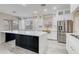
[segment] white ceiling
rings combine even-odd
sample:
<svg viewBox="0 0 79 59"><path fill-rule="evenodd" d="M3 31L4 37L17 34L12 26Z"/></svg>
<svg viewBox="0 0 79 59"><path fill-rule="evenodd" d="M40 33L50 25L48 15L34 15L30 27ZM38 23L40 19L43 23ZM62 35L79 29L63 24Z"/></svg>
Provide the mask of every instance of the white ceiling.
<svg viewBox="0 0 79 59"><path fill-rule="evenodd" d="M34 11L37 11L39 15L40 14L51 13L51 14L56 12L57 11L52 8L57 7L57 10L64 9L69 9L70 7L70 5L68 4L47 4L46 6L42 7L41 8L41 4L27 4L23 6L22 4L0 4L0 12L4 12L10 14L18 16L27 16L33 14ZM42 11L45 9L47 9L47 12ZM13 13L13 11L16 11L16 13Z"/></svg>

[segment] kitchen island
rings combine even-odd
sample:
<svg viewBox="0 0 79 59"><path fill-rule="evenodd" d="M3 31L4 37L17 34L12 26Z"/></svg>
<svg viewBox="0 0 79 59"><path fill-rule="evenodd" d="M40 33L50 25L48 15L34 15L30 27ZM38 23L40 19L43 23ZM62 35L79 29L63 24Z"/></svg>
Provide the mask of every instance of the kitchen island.
<svg viewBox="0 0 79 59"><path fill-rule="evenodd" d="M12 40L15 40L16 47L17 46L30 50L33 51L37 53L45 53L46 50L48 46L47 47L48 43L47 38L47 33L46 32L36 31L1 31L0 34L1 40L0 38L0 43L6 42L5 43Z"/></svg>

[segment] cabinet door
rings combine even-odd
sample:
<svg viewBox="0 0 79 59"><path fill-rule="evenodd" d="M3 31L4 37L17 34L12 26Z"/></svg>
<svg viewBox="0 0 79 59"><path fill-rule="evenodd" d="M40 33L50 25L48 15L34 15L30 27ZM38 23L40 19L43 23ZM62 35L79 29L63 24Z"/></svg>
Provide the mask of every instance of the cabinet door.
<svg viewBox="0 0 79 59"><path fill-rule="evenodd" d="M39 49L39 38L36 36L34 36L33 39L33 47L37 49Z"/></svg>
<svg viewBox="0 0 79 59"><path fill-rule="evenodd" d="M35 36L23 35L18 35L16 41L16 45L24 48L27 49L31 50L38 53L39 52L38 48L39 50L39 45L38 41L39 43L39 38Z"/></svg>
<svg viewBox="0 0 79 59"><path fill-rule="evenodd" d="M19 46L23 46L23 42L24 42L23 38L19 35L16 35L16 45Z"/></svg>
<svg viewBox="0 0 79 59"><path fill-rule="evenodd" d="M6 41L5 39L6 42L16 39L16 35L12 33L6 33Z"/></svg>
<svg viewBox="0 0 79 59"><path fill-rule="evenodd" d="M38 53L39 51L39 41L38 43L39 39L39 38L35 36L27 36L26 40L24 41L26 46L27 46L27 48ZM26 42L27 42L27 43L26 44Z"/></svg>

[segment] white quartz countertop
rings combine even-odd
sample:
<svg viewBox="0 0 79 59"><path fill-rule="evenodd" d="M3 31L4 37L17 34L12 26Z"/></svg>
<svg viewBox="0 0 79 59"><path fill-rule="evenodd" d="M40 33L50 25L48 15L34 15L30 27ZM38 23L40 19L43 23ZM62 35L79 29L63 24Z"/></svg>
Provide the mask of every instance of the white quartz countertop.
<svg viewBox="0 0 79 59"><path fill-rule="evenodd" d="M40 31L0 31L2 33L11 33L24 35L29 35L36 36L40 36L48 33Z"/></svg>
<svg viewBox="0 0 79 59"><path fill-rule="evenodd" d="M66 33L66 35L71 35L71 34L75 35L79 35L79 33Z"/></svg>

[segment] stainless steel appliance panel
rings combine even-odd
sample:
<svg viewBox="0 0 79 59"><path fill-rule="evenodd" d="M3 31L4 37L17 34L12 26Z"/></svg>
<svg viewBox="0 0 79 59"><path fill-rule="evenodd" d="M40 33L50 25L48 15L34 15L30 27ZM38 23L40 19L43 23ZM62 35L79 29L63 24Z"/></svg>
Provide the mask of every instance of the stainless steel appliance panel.
<svg viewBox="0 0 79 59"><path fill-rule="evenodd" d="M58 42L64 42L65 44L66 40L66 33L70 33L73 32L73 24L72 20L61 20L63 21L58 21L57 24L57 38Z"/></svg>

